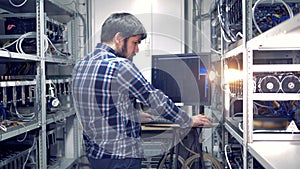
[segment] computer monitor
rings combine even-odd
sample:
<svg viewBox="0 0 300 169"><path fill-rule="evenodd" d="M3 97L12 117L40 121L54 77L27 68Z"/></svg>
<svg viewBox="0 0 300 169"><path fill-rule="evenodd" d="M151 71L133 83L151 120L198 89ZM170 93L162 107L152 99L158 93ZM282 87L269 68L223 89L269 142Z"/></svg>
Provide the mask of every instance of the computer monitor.
<svg viewBox="0 0 300 169"><path fill-rule="evenodd" d="M210 105L210 83L208 78L208 74L210 66L210 53L199 53L197 54L190 53L186 54L172 54L152 55L152 77L151 81L153 86L162 91L175 103L182 103L185 105Z"/></svg>

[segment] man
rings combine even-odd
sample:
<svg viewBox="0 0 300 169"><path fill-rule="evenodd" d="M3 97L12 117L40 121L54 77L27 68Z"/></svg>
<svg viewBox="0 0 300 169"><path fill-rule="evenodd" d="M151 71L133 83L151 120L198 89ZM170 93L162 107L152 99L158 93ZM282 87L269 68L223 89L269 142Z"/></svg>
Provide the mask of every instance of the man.
<svg viewBox="0 0 300 169"><path fill-rule="evenodd" d="M154 88L144 77L132 61L133 56L140 51L138 46L142 40L146 38L147 34L145 29L141 22L134 16L128 13L115 13L108 17L102 26L101 39L101 43L97 44L96 49L77 63L74 68L73 75L73 95L77 112L83 128L83 137L85 142L87 155L90 162L93 168L130 168L134 169L141 168L141 162L143 155L140 136L141 132L140 114L137 108L135 108L137 99L142 104L152 109L164 117L183 127L188 127L202 125L211 125L210 118L203 115L198 115L190 117L182 110L175 106L173 102L165 95L160 91Z"/></svg>

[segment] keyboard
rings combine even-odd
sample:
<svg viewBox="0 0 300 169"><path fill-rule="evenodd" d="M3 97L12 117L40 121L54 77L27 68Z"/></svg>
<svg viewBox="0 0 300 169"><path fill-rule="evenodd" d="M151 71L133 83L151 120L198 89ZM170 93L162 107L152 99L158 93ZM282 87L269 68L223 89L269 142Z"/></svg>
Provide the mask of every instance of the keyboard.
<svg viewBox="0 0 300 169"><path fill-rule="evenodd" d="M151 121L146 123L147 124L174 124L172 121L159 116L157 117L155 117L155 119Z"/></svg>

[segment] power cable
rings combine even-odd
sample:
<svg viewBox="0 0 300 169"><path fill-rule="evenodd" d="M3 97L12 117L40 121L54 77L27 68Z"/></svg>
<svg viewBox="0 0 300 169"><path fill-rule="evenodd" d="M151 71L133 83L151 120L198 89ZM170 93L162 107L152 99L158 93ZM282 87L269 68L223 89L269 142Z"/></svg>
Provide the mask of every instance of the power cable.
<svg viewBox="0 0 300 169"><path fill-rule="evenodd" d="M229 169L232 169L228 156L227 151L228 145L225 145L224 149L225 153L225 158L228 165Z"/></svg>
<svg viewBox="0 0 300 169"><path fill-rule="evenodd" d="M26 0L25 0L21 3L20 4L16 4L13 2L11 1L13 0L9 0L10 4L15 7L21 7L28 1Z"/></svg>

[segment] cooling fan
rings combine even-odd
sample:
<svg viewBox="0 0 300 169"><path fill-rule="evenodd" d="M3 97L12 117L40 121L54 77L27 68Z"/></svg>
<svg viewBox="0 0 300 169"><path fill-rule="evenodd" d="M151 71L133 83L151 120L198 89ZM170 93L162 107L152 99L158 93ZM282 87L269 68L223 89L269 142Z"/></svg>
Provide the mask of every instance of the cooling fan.
<svg viewBox="0 0 300 169"><path fill-rule="evenodd" d="M280 86L280 81L278 77L273 75L265 75L267 76L260 77L258 80L257 87L259 92L264 93L275 93L279 92L280 88L281 84Z"/></svg>
<svg viewBox="0 0 300 169"><path fill-rule="evenodd" d="M284 93L298 93L300 89L300 82L299 78L296 75L292 74L288 74L290 75L286 75L282 77L281 84L281 88Z"/></svg>

